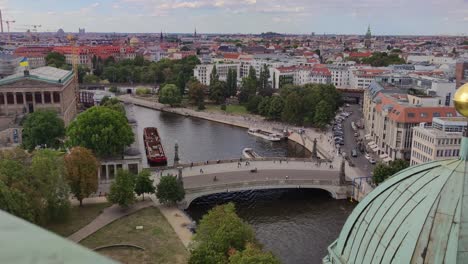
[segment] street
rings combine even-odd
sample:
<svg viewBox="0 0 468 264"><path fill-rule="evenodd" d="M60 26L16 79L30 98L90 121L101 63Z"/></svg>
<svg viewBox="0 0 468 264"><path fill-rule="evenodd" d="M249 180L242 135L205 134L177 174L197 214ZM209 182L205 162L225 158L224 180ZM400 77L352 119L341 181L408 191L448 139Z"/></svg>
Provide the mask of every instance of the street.
<svg viewBox="0 0 468 264"><path fill-rule="evenodd" d="M363 177L367 176L371 176L371 173L375 165L370 164L370 162L365 158L364 154L357 150L358 157L352 157L351 154L352 149L358 149L357 143L357 139L364 139L364 133L365 133L363 129L358 129L359 137L354 137L355 131L352 129L351 124L353 122L357 123L361 119L362 115L362 110L360 105L352 104L348 107L343 107L344 111L348 112L352 111L353 113L347 118L342 123L344 135L344 141L345 145L341 147L341 151L346 153L346 155L350 157L351 162L364 173Z"/></svg>

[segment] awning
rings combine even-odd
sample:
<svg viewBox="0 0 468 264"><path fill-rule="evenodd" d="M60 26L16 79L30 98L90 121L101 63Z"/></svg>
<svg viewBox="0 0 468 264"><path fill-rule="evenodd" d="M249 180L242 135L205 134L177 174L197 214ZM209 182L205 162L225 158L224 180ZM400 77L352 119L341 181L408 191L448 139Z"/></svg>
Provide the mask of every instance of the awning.
<svg viewBox="0 0 468 264"><path fill-rule="evenodd" d="M383 159L389 156L385 153L384 153L380 155L379 154L379 158Z"/></svg>
<svg viewBox="0 0 468 264"><path fill-rule="evenodd" d="M376 145L374 141L372 141L368 143L369 146L374 145Z"/></svg>
<svg viewBox="0 0 468 264"><path fill-rule="evenodd" d="M387 157L383 159L384 162L388 162L392 161L392 159L388 157Z"/></svg>

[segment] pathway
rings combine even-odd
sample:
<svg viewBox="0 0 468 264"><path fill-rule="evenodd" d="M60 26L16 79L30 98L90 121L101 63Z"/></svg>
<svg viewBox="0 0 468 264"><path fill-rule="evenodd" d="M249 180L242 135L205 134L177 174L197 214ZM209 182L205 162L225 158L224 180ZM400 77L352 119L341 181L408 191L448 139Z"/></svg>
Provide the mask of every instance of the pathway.
<svg viewBox="0 0 468 264"><path fill-rule="evenodd" d="M98 230L118 219L136 212L142 209L147 207L154 206L154 202L151 200L147 200L145 201L139 202L127 209L123 209L118 205L113 205L103 210L103 212L95 219L90 223L67 238L77 243L94 233Z"/></svg>

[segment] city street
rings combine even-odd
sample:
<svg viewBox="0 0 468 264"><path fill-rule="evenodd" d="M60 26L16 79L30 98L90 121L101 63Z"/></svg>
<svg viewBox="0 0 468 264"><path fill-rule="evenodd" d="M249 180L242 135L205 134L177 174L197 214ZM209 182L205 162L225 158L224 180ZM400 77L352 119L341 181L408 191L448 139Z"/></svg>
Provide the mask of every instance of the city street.
<svg viewBox="0 0 468 264"><path fill-rule="evenodd" d="M362 116L362 109L360 105L352 104L348 107L343 107L344 111L348 112L352 111L353 112L349 117L344 120L342 124L344 135L344 141L345 145L341 147L341 151L346 153L346 155L350 157L351 162L358 168L363 171L365 176L370 176L374 166L365 158L364 154L357 150L358 156L353 158L351 155L352 148L358 150L357 139L363 139L365 145L364 136L365 133L363 129L358 129L359 137L354 137L355 132L352 128L351 123L354 122L356 123L361 120ZM370 153L371 157L374 156Z"/></svg>

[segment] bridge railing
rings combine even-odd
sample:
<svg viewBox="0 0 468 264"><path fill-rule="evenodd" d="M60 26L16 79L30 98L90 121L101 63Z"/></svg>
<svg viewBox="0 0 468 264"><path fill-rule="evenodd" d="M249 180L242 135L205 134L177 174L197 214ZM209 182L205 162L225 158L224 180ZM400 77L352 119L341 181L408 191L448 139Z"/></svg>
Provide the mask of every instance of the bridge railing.
<svg viewBox="0 0 468 264"><path fill-rule="evenodd" d="M275 157L260 157L262 158L244 159L246 158L238 159L233 159L215 160L211 160L203 162L196 162L185 164L181 164L169 166L159 167L150 167L149 169L153 171L162 170L166 170L175 169L179 167L186 168L200 166L231 163L243 162L250 161L248 162L257 161L264 161L293 162L317 162L309 158L297 158ZM329 162L328 160L319 160L318 162Z"/></svg>
<svg viewBox="0 0 468 264"><path fill-rule="evenodd" d="M325 185L330 186L340 186L340 180L305 180L283 179L278 180L260 180L246 181L230 183L225 183L219 184L218 182L214 182L210 185L191 187L184 187L186 194L197 193L218 189L233 189L245 187L252 187L273 185L274 186L286 185L307 186L314 185L321 186Z"/></svg>

